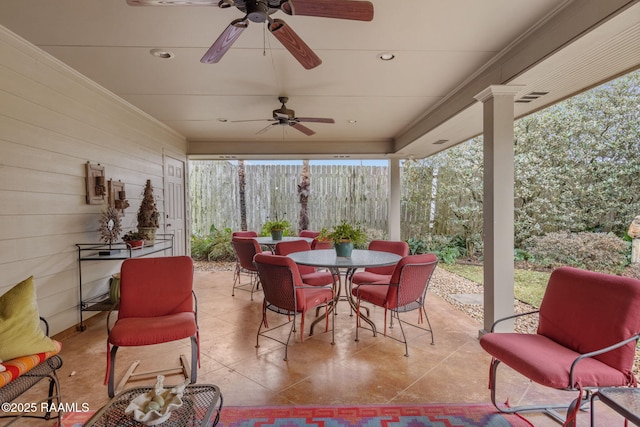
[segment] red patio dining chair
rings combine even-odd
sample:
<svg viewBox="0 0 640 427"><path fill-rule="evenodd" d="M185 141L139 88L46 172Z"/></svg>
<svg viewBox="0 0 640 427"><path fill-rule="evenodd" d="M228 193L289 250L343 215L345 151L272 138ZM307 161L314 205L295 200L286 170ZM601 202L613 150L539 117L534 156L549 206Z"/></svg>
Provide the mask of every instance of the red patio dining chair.
<svg viewBox="0 0 640 427"><path fill-rule="evenodd" d="M255 239L250 237L232 237L232 244L236 257L236 266L234 274L234 278L232 292L232 296L235 296L235 290L238 289L251 292L251 300L253 300L253 294L260 288L260 283L255 266L253 263L253 259L256 254L263 252L261 247ZM242 276L246 276L248 281L242 282Z"/></svg>
<svg viewBox="0 0 640 427"><path fill-rule="evenodd" d="M183 356L180 357L181 367L153 372L133 373L138 364L134 362L118 385L119 390L132 377L156 374L183 373L192 384L196 382L199 359L199 340L197 318L197 304L193 290L193 262L189 256L170 256L172 257L133 258L125 260L121 267L120 297L115 324L109 330L109 318L107 318L107 362L105 382L108 386L108 394L112 398L116 391L114 387L114 377L116 354L119 347L128 347L154 345L190 338L191 344L191 365L189 374L189 364Z"/></svg>
<svg viewBox="0 0 640 427"><path fill-rule="evenodd" d="M567 426L575 426L577 411L588 403L594 391L600 387L636 386L633 367L637 341L640 336L640 280L627 277L594 272L568 267L562 267L552 271L539 310L520 314L497 320L492 327L492 331L482 336L480 342L483 349L492 356L489 387L493 404L500 412L511 413L532 411L543 412ZM547 387L578 392L578 396L570 403L552 403L541 405L523 405L515 407L505 407L496 403L497 369L501 362L530 380ZM494 332L496 326L506 320L529 315L537 315L539 319L537 333ZM555 409L567 409L566 417L561 416Z"/></svg>
<svg viewBox="0 0 640 427"><path fill-rule="evenodd" d="M315 238L319 236L320 232L318 231L305 230L301 230L299 233L299 237Z"/></svg>
<svg viewBox="0 0 640 427"><path fill-rule="evenodd" d="M313 286L317 286L334 285L335 279L331 273L327 271L318 271L316 267L302 265L298 265L298 269L304 283ZM291 253L311 250L309 243L304 240L295 240L291 241L283 241L276 244L275 249L275 254L285 256Z"/></svg>
<svg viewBox="0 0 640 427"><path fill-rule="evenodd" d="M366 302L384 308L384 336L387 337L387 313L391 310L391 318L390 327L393 327L393 318L397 318L402 335L402 339L391 336L389 337L405 344L405 356L408 356L408 343L402 326L403 322L431 334L431 344L434 344L433 331L425 307L425 299L429 283L438 261L434 254L408 255L401 259L395 267L390 280L360 285L352 290L352 294L356 297L357 314L356 319L356 341L359 341L358 329L362 328L360 315L361 303ZM400 313L418 310L418 324L409 323L400 318ZM418 326L424 319L428 323L428 329Z"/></svg>
<svg viewBox="0 0 640 427"><path fill-rule="evenodd" d="M334 330L335 316L328 316L329 308L334 300L333 286L308 286L303 283L296 263L290 257L270 254L256 254L255 263L263 288L264 297L261 323L258 330L255 347L259 347L259 341L260 335L285 345L285 354L284 361L288 360L288 344L295 329L296 317L300 314L300 341L304 342L304 323L307 310L321 306L325 307L326 322L325 331L328 331L328 318L332 317L332 344L334 344ZM269 328L267 315L269 311L288 316L288 321L270 329L272 333L268 334L262 328ZM281 341L272 331L291 323L291 328L285 341Z"/></svg>
<svg viewBox="0 0 640 427"><path fill-rule="evenodd" d="M394 271L395 265L391 265L389 266L365 268L364 271L357 271L351 278L352 285L357 285L382 281L389 281ZM372 240L368 247L369 250L373 250L394 253L403 257L407 256L409 253L409 247L407 242L401 241Z"/></svg>
<svg viewBox="0 0 640 427"><path fill-rule="evenodd" d="M232 232L232 238L235 237L246 237L251 238L258 237L258 236L257 232L253 231L236 231Z"/></svg>
<svg viewBox="0 0 640 427"><path fill-rule="evenodd" d="M318 240L317 238L313 238L315 239L311 242L311 249L314 250L327 249L331 249L332 247L332 242L328 240Z"/></svg>

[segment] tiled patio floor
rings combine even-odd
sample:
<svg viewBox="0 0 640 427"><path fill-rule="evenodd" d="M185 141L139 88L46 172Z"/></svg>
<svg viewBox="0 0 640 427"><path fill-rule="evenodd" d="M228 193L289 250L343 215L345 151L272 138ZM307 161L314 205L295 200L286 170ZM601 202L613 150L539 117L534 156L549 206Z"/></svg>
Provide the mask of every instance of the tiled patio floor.
<svg viewBox="0 0 640 427"><path fill-rule="evenodd" d="M431 345L429 337L412 328L407 331L410 335L410 357L404 357L404 345L381 335L374 338L370 332L362 331L359 342L355 342L355 318L351 316L347 302L339 303L335 326L335 345L331 345L331 334L318 327L314 335L301 342L298 334L290 345L288 363L283 360L284 346L262 338L259 349L255 347L257 327L260 323L262 296L259 292L251 302L249 292L236 291L235 297L231 296L232 272L199 272L195 276L201 343L201 362L197 382L217 384L223 393L225 406L274 405L428 404L435 403L490 403L490 393L487 388L489 357L478 344L478 331L482 326L434 294L427 294L427 309L435 334L435 345ZM65 337L62 354L64 365L59 372L64 401L88 404L93 411L108 402L107 389L103 384L106 348L106 317L102 314L91 321L88 330ZM190 355L188 339L181 342L142 348L120 348L116 367L116 381L120 378L127 367L135 359L141 360L140 370L147 371L178 363L179 354ZM499 401L509 400L513 406L522 400L528 402L560 394L560 401L569 402L576 394L568 392L549 392L502 368L505 375ZM598 425L624 425L619 416L610 414L599 402L597 414L602 420ZM526 418L536 426L559 425L544 415L526 414ZM382 311L373 310L373 317L382 329ZM589 425L589 413L580 414L580 425ZM165 383L180 383L180 377L169 377ZM154 378L138 382L153 385ZM315 313L309 312L307 326ZM34 421L32 425L51 425L44 423Z"/></svg>

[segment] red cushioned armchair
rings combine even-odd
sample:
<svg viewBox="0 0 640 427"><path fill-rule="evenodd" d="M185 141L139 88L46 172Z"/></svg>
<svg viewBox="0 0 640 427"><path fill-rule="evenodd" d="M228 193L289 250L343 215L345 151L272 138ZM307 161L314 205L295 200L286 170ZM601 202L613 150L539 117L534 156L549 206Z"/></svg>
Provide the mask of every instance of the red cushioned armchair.
<svg viewBox="0 0 640 427"><path fill-rule="evenodd" d="M199 359L199 339L195 296L193 292L193 263L191 258L186 256L173 256L150 258L133 258L125 260L121 267L120 297L117 321L108 332L106 381L110 398L115 395L114 376L116 353L119 347L143 346L170 342L190 338L191 344L191 366L189 374L189 363L181 357L181 368L161 371L156 373L184 373L192 384L196 382ZM118 385L123 386L130 377L134 377L133 370L137 364L136 362ZM142 375L148 376L150 372L146 372Z"/></svg>
<svg viewBox="0 0 640 427"><path fill-rule="evenodd" d="M316 286L335 285L337 278L334 277L333 274L327 271L320 271L315 267L302 265L298 265L298 269L304 283L311 286ZM276 244L275 249L275 254L285 256L295 252L310 251L311 248L308 242L304 240L293 240L291 241L283 241Z"/></svg>
<svg viewBox="0 0 640 427"><path fill-rule="evenodd" d="M391 266L375 267L366 268L362 271L356 272L351 279L352 285L359 285L365 283L369 283L389 280L394 271L395 265L389 265ZM401 241L372 240L368 246L368 250L373 250L394 253L403 257L409 256L409 247L407 242Z"/></svg>
<svg viewBox="0 0 640 427"><path fill-rule="evenodd" d="M259 290L260 284L256 269L253 263L253 259L256 254L263 252L261 247L255 238L249 237L241 237L237 236L232 238L232 244L236 257L236 266L234 275L234 279L232 291L232 296L235 296L235 290L239 289L251 292L251 300L253 300L253 293ZM241 277L243 274L247 276L248 282L242 282Z"/></svg>
<svg viewBox="0 0 640 427"><path fill-rule="evenodd" d="M636 345L640 331L640 281L631 278L586 271L564 266L552 272L539 311L526 313L498 320L492 327L492 332L481 337L480 344L492 357L490 373L491 402L501 411L510 413L529 411L544 412L566 425L575 425L575 416L579 408L587 403L594 389L613 386L636 386L636 380L632 372ZM497 368L501 362L538 384L556 389L579 391L578 397L569 404L532 405L508 408L496 404L496 380ZM493 332L496 325L505 320L538 313L539 326L536 334L506 333ZM567 418L561 416L554 409L567 408Z"/></svg>
<svg viewBox="0 0 640 427"><path fill-rule="evenodd" d="M401 324L405 323L430 333L431 337L431 344L434 344L433 331L424 306L429 283L438 261L435 254L406 255L397 263L390 278L373 283L362 284L352 289L352 295L356 297L357 313L356 341L360 340L358 331L361 326L360 317L361 303L366 302L384 308L384 335L386 336L387 313L391 310L391 327L393 327L393 318L397 318L403 339L390 336L390 338L405 343L405 356L409 357L408 348L408 342ZM400 318L400 313L404 313L418 310L418 324L410 323ZM418 326L424 319L428 323L428 329Z"/></svg>
<svg viewBox="0 0 640 427"><path fill-rule="evenodd" d="M255 259L255 264L263 286L264 299L263 303L262 318L257 334L256 347L259 347L259 337L262 336L273 340L285 345L285 354L284 361L288 360L288 344L295 329L296 318L299 314L301 319L300 334L300 340L304 341L304 321L307 310L321 306L325 307L326 330L328 330L328 318L332 317L332 344L334 344L334 330L335 316L329 316L329 309L334 302L334 292L332 286L310 286L303 283L296 264L290 257L270 254L256 254ZM269 328L267 316L268 311L288 316L289 321L272 328L272 331L291 323L291 328L285 342L275 334L267 335L263 328Z"/></svg>

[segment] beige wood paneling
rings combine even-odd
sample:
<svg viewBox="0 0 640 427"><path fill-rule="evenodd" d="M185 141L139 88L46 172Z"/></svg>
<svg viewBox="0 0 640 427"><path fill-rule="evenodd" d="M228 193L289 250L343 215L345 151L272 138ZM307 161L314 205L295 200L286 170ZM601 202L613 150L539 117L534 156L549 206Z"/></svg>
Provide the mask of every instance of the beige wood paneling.
<svg viewBox="0 0 640 427"><path fill-rule="evenodd" d="M79 285L76 243L97 243L100 213L107 205L86 205L85 200L85 162L99 163L105 167L106 178L124 182L130 206L123 217L123 228L135 227L135 218L145 181L151 178L159 209L163 208L163 151L167 149L180 155L186 154L186 141L178 134L0 26L0 295L30 275L34 274L40 311L50 322L53 334L78 324ZM83 283L87 296L106 292L109 275L118 271L121 263L117 261L83 262ZM95 313L84 313L88 317Z"/></svg>

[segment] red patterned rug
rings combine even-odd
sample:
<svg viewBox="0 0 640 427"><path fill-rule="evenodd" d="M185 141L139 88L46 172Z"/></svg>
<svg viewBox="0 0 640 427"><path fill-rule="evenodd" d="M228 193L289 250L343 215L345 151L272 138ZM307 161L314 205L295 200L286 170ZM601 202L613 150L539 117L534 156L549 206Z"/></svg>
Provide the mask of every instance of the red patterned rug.
<svg viewBox="0 0 640 427"><path fill-rule="evenodd" d="M502 415L491 405L477 405L381 405L308 407L304 406L250 407L222 407L218 427L386 427L474 427L478 426L489 427L531 427L530 423L516 415Z"/></svg>

